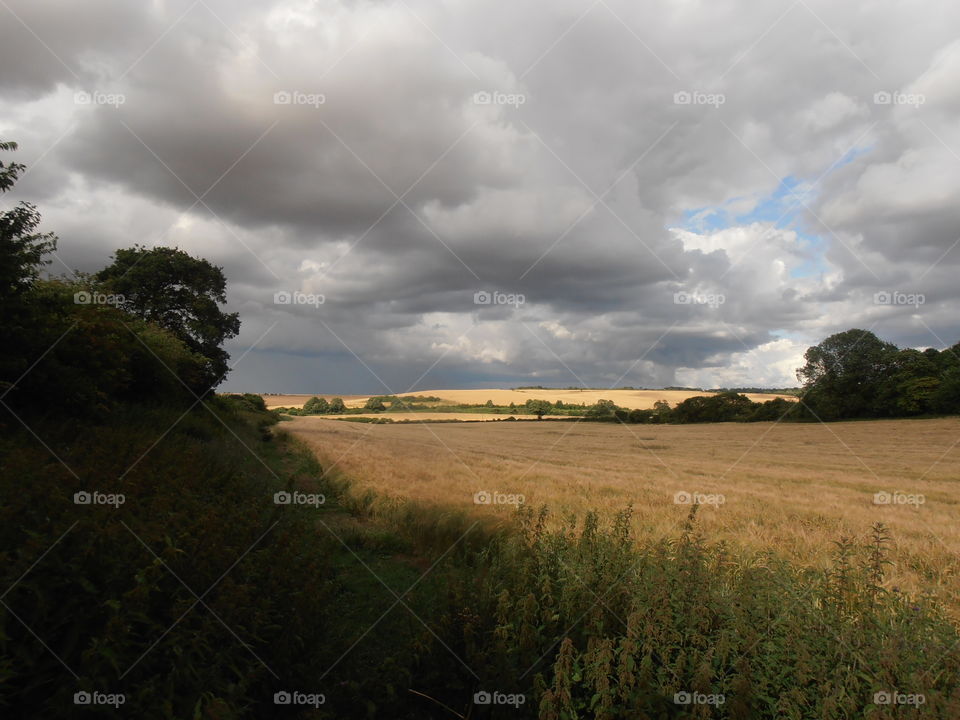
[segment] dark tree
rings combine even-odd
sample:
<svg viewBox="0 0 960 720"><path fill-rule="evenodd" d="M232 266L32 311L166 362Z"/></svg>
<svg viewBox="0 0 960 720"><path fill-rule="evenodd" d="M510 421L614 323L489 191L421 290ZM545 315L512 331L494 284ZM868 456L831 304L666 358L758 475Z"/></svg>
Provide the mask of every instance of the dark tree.
<svg viewBox="0 0 960 720"><path fill-rule="evenodd" d="M207 360L203 391L210 390L223 380L229 369L227 362L229 356L222 346L225 341L237 335L240 324L237 313L224 313L219 306L226 302L226 280L221 269L204 259L195 258L178 249L165 247L148 248L136 246L116 251L112 264L95 275L95 280L112 293L124 297L119 307L139 318L170 330L189 347Z"/></svg>
<svg viewBox="0 0 960 720"><path fill-rule="evenodd" d="M321 414L326 414L329 410L329 403L325 398L317 397L312 397L303 405L303 412L308 415Z"/></svg>
<svg viewBox="0 0 960 720"><path fill-rule="evenodd" d="M367 400L365 404L364 409L375 412L380 412L385 410L386 408L383 401L381 397L372 397Z"/></svg>
<svg viewBox="0 0 960 720"><path fill-rule="evenodd" d="M798 378L804 382L802 401L816 416L824 420L876 416L882 409L885 387L895 368L898 351L895 345L881 340L869 330L852 329L831 336L805 352L805 365L797 371Z"/></svg>
<svg viewBox="0 0 960 720"><path fill-rule="evenodd" d="M38 331L38 322L25 298L39 277L41 268L50 262L43 257L56 250L56 235L35 232L41 221L40 214L32 204L21 202L11 209L0 213L0 389L7 387L29 367L33 335ZM0 161L0 193L9 192L26 166L19 163L6 164ZM0 151L12 151L18 149L15 142L0 142Z"/></svg>

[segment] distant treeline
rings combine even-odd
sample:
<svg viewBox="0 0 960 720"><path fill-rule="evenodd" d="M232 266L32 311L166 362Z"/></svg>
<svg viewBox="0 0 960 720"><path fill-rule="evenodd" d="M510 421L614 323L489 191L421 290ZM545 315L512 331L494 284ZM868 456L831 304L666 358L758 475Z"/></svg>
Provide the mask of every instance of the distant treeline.
<svg viewBox="0 0 960 720"><path fill-rule="evenodd" d="M804 365L796 372L805 385L798 390L787 388L775 392L797 395L797 402L776 398L762 403L750 401L742 392L759 392L760 388L744 388L688 398L672 408L664 401L658 401L652 410L631 410L619 407L611 400L601 400L587 410L587 417L596 420L645 423L747 422L770 420L819 421L960 414L960 342L945 350L900 348L867 330L851 329L831 336L806 351Z"/></svg>

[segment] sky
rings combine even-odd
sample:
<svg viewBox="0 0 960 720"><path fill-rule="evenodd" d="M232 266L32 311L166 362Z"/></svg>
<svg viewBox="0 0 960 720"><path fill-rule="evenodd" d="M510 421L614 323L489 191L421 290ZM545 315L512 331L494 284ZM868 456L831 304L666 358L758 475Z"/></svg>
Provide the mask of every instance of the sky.
<svg viewBox="0 0 960 720"><path fill-rule="evenodd" d="M175 246L222 266L228 279L228 310L240 313L241 333L228 344L234 368L222 389L233 391L365 394L461 387L794 386L805 349L833 333L859 326L901 346L943 348L960 340L956 309L960 288L960 6L957 2L678 0L526 0L264 1L0 0L0 139L16 141L27 173L3 202L33 201L60 240L50 274L98 271L122 246Z"/></svg>

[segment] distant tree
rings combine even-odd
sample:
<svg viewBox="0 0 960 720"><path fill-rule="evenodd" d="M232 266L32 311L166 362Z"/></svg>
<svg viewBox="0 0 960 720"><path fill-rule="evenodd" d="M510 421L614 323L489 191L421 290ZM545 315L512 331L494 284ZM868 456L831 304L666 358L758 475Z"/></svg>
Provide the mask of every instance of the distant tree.
<svg viewBox="0 0 960 720"><path fill-rule="evenodd" d="M805 365L797 370L798 378L805 383L801 397L805 406L821 419L832 419L866 417L889 413L885 384L889 382L895 367L898 350L892 343L882 341L869 330L852 329L831 336L805 351Z"/></svg>
<svg viewBox="0 0 960 720"><path fill-rule="evenodd" d="M383 400L379 397L371 397L365 402L364 409L371 411L378 412L386 410Z"/></svg>
<svg viewBox="0 0 960 720"><path fill-rule="evenodd" d="M225 292L226 282L222 269L203 259L195 258L178 249L165 247L148 248L136 246L116 251L112 264L95 275L95 280L111 292L124 298L118 306L140 319L154 323L171 331L191 349L207 359L208 365L203 390L210 390L223 380L229 370L227 362L229 356L222 346L225 341L237 335L240 324L237 313L225 313L219 307L226 302Z"/></svg>
<svg viewBox="0 0 960 720"><path fill-rule="evenodd" d="M660 423L666 423L670 421L672 413L671 405L665 400L661 399L654 403L652 416L653 422Z"/></svg>
<svg viewBox="0 0 960 720"><path fill-rule="evenodd" d="M610 400L600 399L595 404L588 408L586 414L588 417L601 418L613 418L617 409L618 409L614 401Z"/></svg>
<svg viewBox="0 0 960 720"><path fill-rule="evenodd" d="M485 407L490 408L494 407L494 404L492 400L490 399L488 399L485 404Z"/></svg>
<svg viewBox="0 0 960 720"><path fill-rule="evenodd" d="M329 405L328 412L332 414L339 414L345 412L346 408L345 404L342 398L337 397L330 399Z"/></svg>
<svg viewBox="0 0 960 720"><path fill-rule="evenodd" d="M558 399L555 404L554 407L558 409L562 409L565 407L563 401Z"/></svg>
<svg viewBox="0 0 960 720"><path fill-rule="evenodd" d="M549 413L552 408L549 401L543 400L530 399L526 401L525 405L528 410L536 415L538 420L542 420L542 415Z"/></svg>
<svg viewBox="0 0 960 720"><path fill-rule="evenodd" d="M325 414L329 412L329 402L324 398L315 396L309 399L303 406L303 413L308 415Z"/></svg>

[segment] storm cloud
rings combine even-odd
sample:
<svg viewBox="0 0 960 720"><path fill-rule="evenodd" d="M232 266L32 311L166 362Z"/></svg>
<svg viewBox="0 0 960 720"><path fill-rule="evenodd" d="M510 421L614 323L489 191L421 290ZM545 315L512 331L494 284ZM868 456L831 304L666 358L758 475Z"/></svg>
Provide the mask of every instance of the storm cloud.
<svg viewBox="0 0 960 720"><path fill-rule="evenodd" d="M85 3L8 0L0 5L0 136L21 143L15 158L31 168L10 200L35 201L61 242L51 273L99 269L119 246L173 244L225 267L231 308L241 313L242 332L229 348L236 364L225 388L267 392L377 392L457 386L554 385L792 385L804 349L832 332L857 326L904 345L941 347L960 339L955 317L960 259L960 5L940 0L915 8L892 2L605 1L548 3L399 1L229 2L219 0ZM923 295L923 304L897 304L897 293Z"/></svg>

